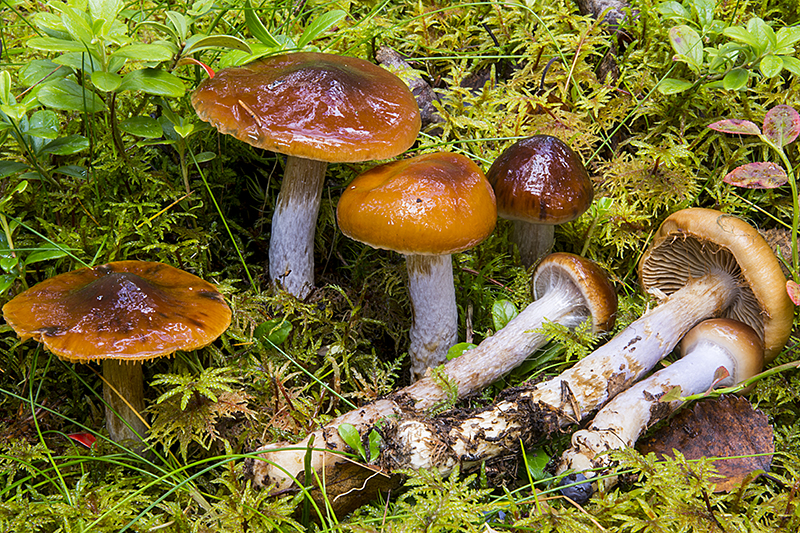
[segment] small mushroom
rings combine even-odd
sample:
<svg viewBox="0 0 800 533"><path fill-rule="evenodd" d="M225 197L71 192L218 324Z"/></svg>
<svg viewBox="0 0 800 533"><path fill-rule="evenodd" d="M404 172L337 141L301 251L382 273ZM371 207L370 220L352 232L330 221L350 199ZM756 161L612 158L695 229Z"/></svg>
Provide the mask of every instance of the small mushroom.
<svg viewBox="0 0 800 533"><path fill-rule="evenodd" d="M724 318L706 320L689 331L681 343L682 358L618 395L599 411L588 429L580 430L573 434L571 447L563 453L557 470L558 474L568 471L581 472L588 481L606 471L613 465L610 455L604 452L633 446L639 437L648 427L672 414L685 402L680 398L669 401L660 401L662 397L676 387L680 388L682 397L702 393L713 388L732 386L759 373L763 367L764 355L763 343L754 329L738 321ZM585 501L591 496L592 490L585 490ZM615 481L611 477L606 483L610 485ZM725 373L718 372L721 367Z"/></svg>
<svg viewBox="0 0 800 533"><path fill-rule="evenodd" d="M499 216L513 221L514 228L513 239L518 246L522 263L528 268L537 263L553 246L555 225L573 221L588 209L593 199L593 188L587 172L579 156L560 139L546 135L536 135L511 144L493 163L487 173L487 178L494 188Z"/></svg>
<svg viewBox="0 0 800 533"><path fill-rule="evenodd" d="M192 103L199 117L215 126L219 131L255 146L287 155L285 174L272 221L269 260L270 277L294 295L303 299L314 286L314 238L327 162L356 162L391 158L406 151L414 142L420 129L420 117L417 105L408 87L396 76L378 66L358 58L318 53L301 52L274 56L258 60L243 66L220 70L214 77L203 81L192 96Z"/></svg>
<svg viewBox="0 0 800 533"><path fill-rule="evenodd" d="M375 248L393 250L405 255L413 313L409 350L412 380L420 379L428 367L436 366L445 360L447 351L457 340L457 310L450 254L471 248L490 235L496 223L496 211L494 194L482 171L473 161L459 154L439 152L419 156L378 166L356 177L342 194L337 207L337 221L344 235Z"/></svg>
<svg viewBox="0 0 800 533"><path fill-rule="evenodd" d="M526 358L547 342L547 337L540 331L545 321L562 325L569 328L576 327L588 319L592 321L592 331L596 334L609 331L613 328L617 309L617 296L605 273L594 263L577 255L565 253L553 253L544 258L536 268L533 277L534 300L502 329L459 357L447 362L443 371L458 388L458 397L462 398L493 383L524 362ZM416 402L415 409L425 409L444 399L446 395L435 381L430 377L419 380L401 392Z"/></svg>
<svg viewBox="0 0 800 533"><path fill-rule="evenodd" d="M231 312L220 293L209 283L193 275L162 263L135 261L122 261L89 268L83 268L48 279L19 294L2 308L4 319L22 339L34 338L60 358L72 362L103 362L104 394L107 428L113 441L141 438L148 428L142 416L144 409L142 361L168 355L177 350L196 350L213 342L230 324Z"/></svg>

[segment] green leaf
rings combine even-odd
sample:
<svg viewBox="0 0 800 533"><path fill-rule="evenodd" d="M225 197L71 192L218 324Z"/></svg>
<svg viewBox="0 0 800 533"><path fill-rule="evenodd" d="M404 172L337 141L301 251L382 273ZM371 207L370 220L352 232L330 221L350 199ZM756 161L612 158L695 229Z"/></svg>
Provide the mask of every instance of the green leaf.
<svg viewBox="0 0 800 533"><path fill-rule="evenodd" d="M50 250L42 250L33 252L29 254L25 257L25 264L30 264L38 262L61 258L67 255L66 251L59 249L54 249Z"/></svg>
<svg viewBox="0 0 800 533"><path fill-rule="evenodd" d="M461 356L465 352L478 346L474 343L462 342L463 343L458 343L448 349L446 356L446 360L451 360Z"/></svg>
<svg viewBox="0 0 800 533"><path fill-rule="evenodd" d="M75 178L79 180L85 180L88 173L85 167L80 166L76 165L62 165L52 171L52 172L61 174Z"/></svg>
<svg viewBox="0 0 800 533"><path fill-rule="evenodd" d="M796 76L800 77L800 61L796 58L789 56L780 56L782 60L783 64L783 68L787 70Z"/></svg>
<svg viewBox="0 0 800 533"><path fill-rule="evenodd" d="M9 274L0 275L0 295L4 294L7 291L17 278L17 276Z"/></svg>
<svg viewBox="0 0 800 533"><path fill-rule="evenodd" d="M346 17L347 13L342 10L333 10L314 19L306 28L297 43L298 48L302 48L325 32Z"/></svg>
<svg viewBox="0 0 800 533"><path fill-rule="evenodd" d="M134 34L138 33L139 29L143 27L147 27L162 33L164 33L175 43L182 43L186 36L180 36L176 33L175 29L167 25L152 21L143 21L134 28L133 32Z"/></svg>
<svg viewBox="0 0 800 533"><path fill-rule="evenodd" d="M112 92L117 90L121 84L123 78L117 74L103 71L96 71L91 74L92 84L99 90L105 92Z"/></svg>
<svg viewBox="0 0 800 533"><path fill-rule="evenodd" d="M762 129L764 136L776 145L782 147L794 142L800 134L800 114L793 107L786 105L779 105L770 109L765 116Z"/></svg>
<svg viewBox="0 0 800 533"><path fill-rule="evenodd" d="M699 69L703 62L703 47L701 39L698 33L693 29L686 25L679 25L670 29L669 34L671 43L677 55L695 69Z"/></svg>
<svg viewBox="0 0 800 533"><path fill-rule="evenodd" d="M253 333L254 338L266 343L266 340L273 345L277 346L283 343L287 339L293 328L292 323L284 318L273 318L257 326Z"/></svg>
<svg viewBox="0 0 800 533"><path fill-rule="evenodd" d="M723 87L727 90L740 90L746 85L750 75L748 70L740 68L736 68L727 73L723 79Z"/></svg>
<svg viewBox="0 0 800 533"><path fill-rule="evenodd" d="M660 397L658 401L663 403L667 403L675 401L680 400L682 396L682 389L678 384L667 391L664 395Z"/></svg>
<svg viewBox="0 0 800 533"><path fill-rule="evenodd" d="M750 46L757 51L760 44L757 38L750 34L745 28L738 26L727 27L722 34L732 39Z"/></svg>
<svg viewBox="0 0 800 533"><path fill-rule="evenodd" d="M137 116L121 121L119 126L122 131L136 136L147 138L159 138L163 134L161 126L157 120L148 116Z"/></svg>
<svg viewBox="0 0 800 533"><path fill-rule="evenodd" d="M45 37L37 37L28 40L26 43L27 46L34 49L52 52L86 52L87 48L84 44L71 40L67 40Z"/></svg>
<svg viewBox="0 0 800 533"><path fill-rule="evenodd" d="M669 95L679 93L689 89L694 85L692 83L684 80L669 78L664 78L657 86L658 91L665 95Z"/></svg>
<svg viewBox="0 0 800 533"><path fill-rule="evenodd" d="M7 161L0 161L0 178L5 178L28 169L30 167L27 165L19 162Z"/></svg>
<svg viewBox="0 0 800 533"><path fill-rule="evenodd" d="M72 38L79 43L87 45L94 40L94 33L87 13L71 7L65 7L62 11L61 17L62 23Z"/></svg>
<svg viewBox="0 0 800 533"><path fill-rule="evenodd" d="M338 434L347 445L358 453L358 454L362 459L366 459L365 450L361 441L360 435L354 426L348 423L342 423L337 428Z"/></svg>
<svg viewBox="0 0 800 533"><path fill-rule="evenodd" d="M197 163L201 163L213 160L216 156L215 152L204 151L196 155L194 159Z"/></svg>
<svg viewBox="0 0 800 533"><path fill-rule="evenodd" d="M172 52L168 47L156 44L132 44L123 47L111 54L111 57L119 57L134 61L161 62L171 60L173 55Z"/></svg>
<svg viewBox="0 0 800 533"><path fill-rule="evenodd" d="M383 444L383 439L378 431L373 429L369 434L368 440L370 453L367 459L369 461L375 461L379 457L381 445Z"/></svg>
<svg viewBox="0 0 800 533"><path fill-rule="evenodd" d="M782 48L794 45L796 42L800 41L800 26L793 26L789 27L782 27L777 30L776 35L777 48Z"/></svg>
<svg viewBox="0 0 800 533"><path fill-rule="evenodd" d="M753 162L737 167L723 178L724 182L738 187L754 189L770 189L779 187L783 185L789 180L786 171L780 166L771 162Z"/></svg>
<svg viewBox="0 0 800 533"><path fill-rule="evenodd" d="M748 22L747 29L750 35L755 39L758 44L757 48L756 48L758 55L768 52L774 51L777 46L777 39L773 29L768 25L759 17L753 17Z"/></svg>
<svg viewBox="0 0 800 533"><path fill-rule="evenodd" d="M780 56L771 55L767 55L759 62L759 68L762 74L767 78L772 78L780 74L780 73L783 68L783 61Z"/></svg>
<svg viewBox="0 0 800 533"><path fill-rule="evenodd" d="M133 71L125 75L118 91L141 91L150 94L169 97L182 97L185 93L185 85L179 78L161 69L147 68Z"/></svg>
<svg viewBox="0 0 800 533"><path fill-rule="evenodd" d="M37 96L38 100L45 106L60 110L94 113L102 111L106 109L104 102L93 92L81 86L69 79L65 79L56 84L48 84L42 87Z"/></svg>
<svg viewBox="0 0 800 533"><path fill-rule="evenodd" d="M189 23L184 15L176 11L167 11L166 16L174 30L168 30L174 32L176 38L175 39L176 43L181 43L187 39Z"/></svg>
<svg viewBox="0 0 800 533"><path fill-rule="evenodd" d="M693 0L692 4L692 8L696 15L701 28L707 30L713 21L716 7L716 0Z"/></svg>
<svg viewBox="0 0 800 533"><path fill-rule="evenodd" d="M762 130L754 123L750 121L741 119L725 119L727 120L718 121L713 123L708 126L711 129L722 133L726 133L744 135L760 135Z"/></svg>
<svg viewBox="0 0 800 533"><path fill-rule="evenodd" d="M188 40L182 52L182 56L186 56L202 50L211 49L225 49L238 50L250 54L252 53L251 47L244 41L235 37L223 35L203 36L196 35Z"/></svg>
<svg viewBox="0 0 800 533"><path fill-rule="evenodd" d="M691 13L680 3L676 1L669 1L658 4L655 9L658 13L667 18L674 18L686 20L690 20Z"/></svg>
<svg viewBox="0 0 800 533"><path fill-rule="evenodd" d="M44 146L40 152L56 155L70 155L88 149L90 144L87 138L83 136L75 134L57 138Z"/></svg>
<svg viewBox="0 0 800 533"><path fill-rule="evenodd" d="M264 44L271 48L280 48L280 44L267 29L256 14L249 0L247 0L245 4L244 15L245 13L245 22L248 29L253 36Z"/></svg>
<svg viewBox="0 0 800 533"><path fill-rule="evenodd" d="M540 481L547 478L548 474L544 471L550 459L550 457L543 448L538 448L531 450L524 448L524 458L526 466L533 480Z"/></svg>
<svg viewBox="0 0 800 533"><path fill-rule="evenodd" d="M518 315L518 311L515 305L511 301L504 299L494 301L492 308L492 317L495 331L498 331L505 327L510 321Z"/></svg>
<svg viewBox="0 0 800 533"><path fill-rule="evenodd" d="M39 59L28 62L18 73L20 83L25 86L32 86L41 82L46 79L51 81L71 75L72 73L69 69L48 59Z"/></svg>
<svg viewBox="0 0 800 533"><path fill-rule="evenodd" d="M6 71L0 71L0 104L9 105L16 102L11 93L11 78L10 74Z"/></svg>
<svg viewBox="0 0 800 533"><path fill-rule="evenodd" d="M112 21L117 17L124 7L124 4L122 0L88 0L88 5L89 11L94 19L99 19L107 22L109 27Z"/></svg>

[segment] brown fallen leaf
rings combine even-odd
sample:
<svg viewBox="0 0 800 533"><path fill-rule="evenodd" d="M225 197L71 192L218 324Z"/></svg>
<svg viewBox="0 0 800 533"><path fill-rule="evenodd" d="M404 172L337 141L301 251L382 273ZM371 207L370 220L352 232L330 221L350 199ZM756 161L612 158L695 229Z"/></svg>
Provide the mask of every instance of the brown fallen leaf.
<svg viewBox="0 0 800 533"><path fill-rule="evenodd" d="M769 471L774 451L773 431L764 413L754 409L745 398L729 396L699 402L691 409L684 409L668 423L638 445L639 451L645 455L652 452L659 456L674 456L672 449L677 450L688 459L698 459L704 457L724 458L714 462L719 475L712 478L716 483L715 492L729 491L739 486L748 475L757 470Z"/></svg>

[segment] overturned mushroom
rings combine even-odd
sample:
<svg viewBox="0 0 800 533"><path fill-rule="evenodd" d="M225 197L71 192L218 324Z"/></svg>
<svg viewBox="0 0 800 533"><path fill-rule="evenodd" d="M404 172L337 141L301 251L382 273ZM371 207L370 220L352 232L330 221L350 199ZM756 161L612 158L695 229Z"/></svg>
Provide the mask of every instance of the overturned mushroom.
<svg viewBox="0 0 800 533"><path fill-rule="evenodd" d="M709 319L694 327L684 338L681 344L682 358L616 396L597 413L588 429L578 431L572 435L572 446L565 451L557 468L558 474L568 471L581 472L587 480L601 474L612 465L611 455L603 452L633 446L641 434L651 425L666 418L685 402L680 398L665 402L660 399L675 387L679 387L681 396L700 394L712 388L732 386L757 374L762 369L764 353L762 341L756 332L746 324L730 319ZM584 498L591 494L591 490L586 490Z"/></svg>
<svg viewBox="0 0 800 533"><path fill-rule="evenodd" d="M663 223L640 266L643 285L651 291L657 290L647 261L668 262L676 272L687 274L667 276L668 283L661 286L662 296L670 294L665 301L634 322L610 341L560 375L530 387L512 390L491 407L471 415L457 414L447 417L429 418L413 408L414 403L384 399L344 415L365 438L378 422L386 444L377 462L390 471L400 468L437 468L445 473L458 464L469 465L518 450L521 442L536 442L584 418L644 375L672 350L689 329L704 319L734 313L739 320L750 324L764 341L766 353L774 355L781 350L790 333L793 309L784 289L785 279L776 258L756 230L739 219L708 209L689 209L673 214ZM248 459L247 467L256 484L292 487L294 472L302 472L302 467L288 466L281 452L267 453L286 444L263 447L265 461ZM316 450L342 450L345 446L335 433L342 416L317 432ZM331 467L327 474L329 482L336 476L336 462L330 454L321 451L312 454L312 468L319 473L327 466ZM302 451L293 456L302 465Z"/></svg>
<svg viewBox="0 0 800 533"><path fill-rule="evenodd" d="M168 355L178 350L195 350L208 345L224 332L231 320L231 310L213 285L191 274L161 263L134 261L121 261L90 268L83 268L48 279L19 294L3 307L4 319L22 339L33 338L63 360L82 363L102 361L106 410L106 426L113 440L138 439L145 435L147 427L142 416L144 409L142 361Z"/></svg>
<svg viewBox="0 0 800 533"><path fill-rule="evenodd" d="M314 286L313 258L314 237L327 162L356 162L391 158L404 152L414 143L420 128L419 110L411 92L399 78L378 66L358 58L329 54L301 52L274 56L258 60L243 66L224 69L202 83L192 95L192 103L199 117L215 126L219 131L255 146L288 155L286 169L272 221L269 260L270 278L296 297L305 297Z"/></svg>

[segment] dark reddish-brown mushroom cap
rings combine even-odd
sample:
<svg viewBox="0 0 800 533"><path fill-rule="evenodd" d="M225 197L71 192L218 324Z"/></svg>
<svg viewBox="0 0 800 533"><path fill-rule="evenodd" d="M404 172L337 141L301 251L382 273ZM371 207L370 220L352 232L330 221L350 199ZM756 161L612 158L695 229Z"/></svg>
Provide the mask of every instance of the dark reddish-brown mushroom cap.
<svg viewBox="0 0 800 533"><path fill-rule="evenodd" d="M346 236L376 248L392 250L408 255L432 255L449 254L471 248L489 236L495 227L497 214L494 194L481 169L470 159L460 154L437 152L377 166L355 178L341 196L337 208L337 219L341 230Z"/></svg>
<svg viewBox="0 0 800 533"><path fill-rule="evenodd" d="M533 279L534 298L538 299L554 287L566 282L576 287L583 298L584 305L592 319L592 331L596 334L612 331L615 322L618 306L618 299L614 288L605 272L595 263L580 256L568 253L559 252L547 255L537 267Z"/></svg>
<svg viewBox="0 0 800 533"><path fill-rule="evenodd" d="M420 128L420 113L412 93L398 77L378 66L358 58L329 54L301 52L280 55L258 60L243 66L220 70L214 77L203 81L192 96L192 103L199 117L213 125L220 131L255 146L293 156L328 162L353 162L391 158L405 151L414 143Z"/></svg>
<svg viewBox="0 0 800 533"><path fill-rule="evenodd" d="M653 238L653 242L641 259L639 265L640 282L647 293L662 298L675 292L692 280L711 272L724 271L739 280L739 291L733 302L724 312L724 316L744 323L756 330L764 342L765 360L769 363L780 353L789 337L793 324L794 307L785 290L786 279L772 250L757 230L741 219L710 209L692 208L679 211L666 218Z"/></svg>
<svg viewBox="0 0 800 533"><path fill-rule="evenodd" d="M562 224L576 219L590 207L593 197L593 188L588 174L579 156L560 139L546 135L535 135L512 144L495 160L486 174L495 191L499 217L539 224Z"/></svg>
<svg viewBox="0 0 800 533"><path fill-rule="evenodd" d="M213 285L193 275L162 263L135 261L119 261L95 267L80 269L50 278L19 294L3 307L3 317L23 340L32 337L62 359L77 362L97 361L102 359L143 360L170 354L177 350L193 350L208 345L226 330L231 320L231 310Z"/></svg>

